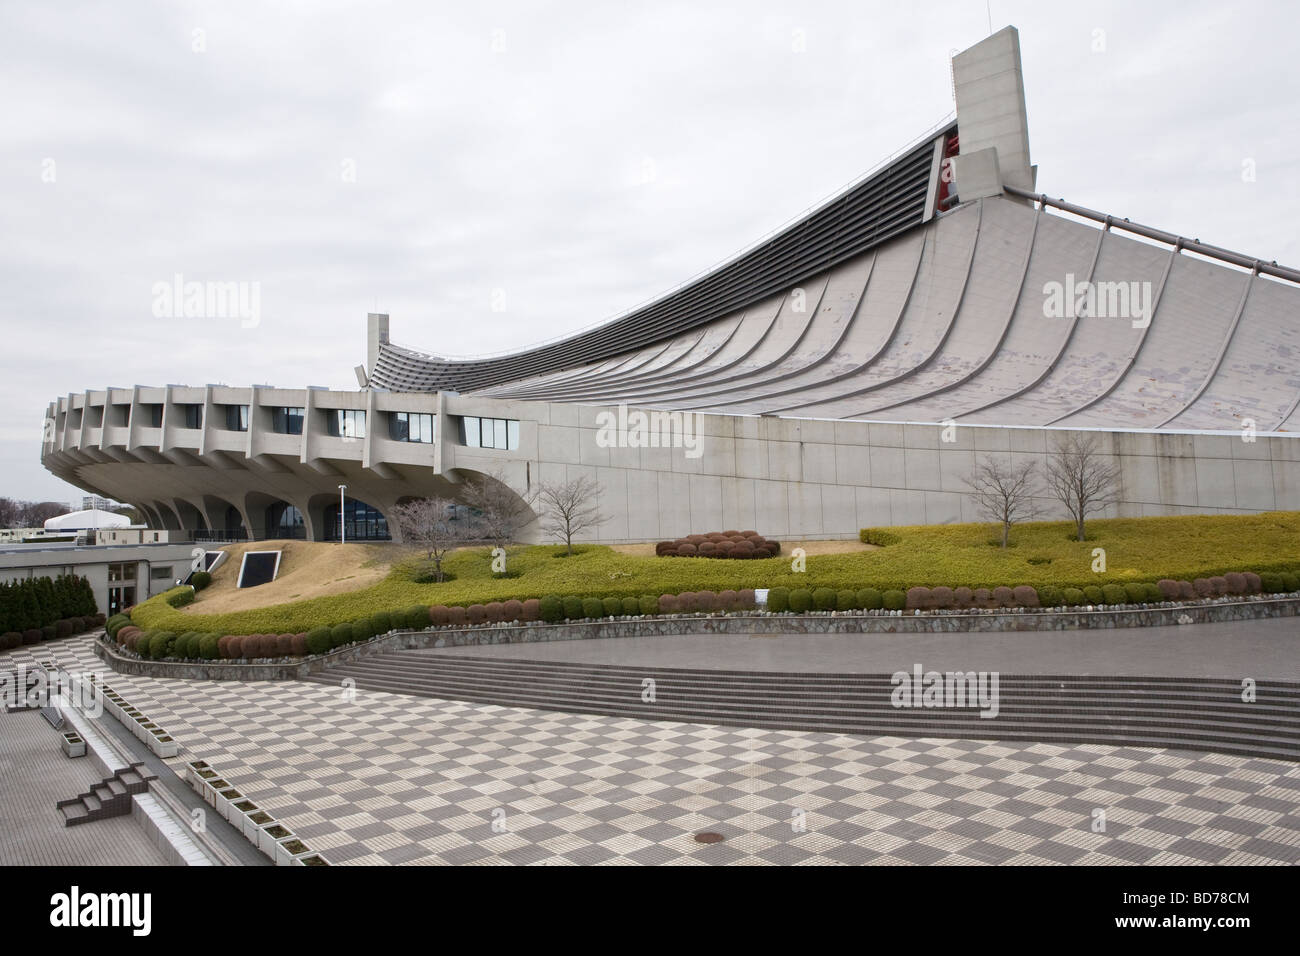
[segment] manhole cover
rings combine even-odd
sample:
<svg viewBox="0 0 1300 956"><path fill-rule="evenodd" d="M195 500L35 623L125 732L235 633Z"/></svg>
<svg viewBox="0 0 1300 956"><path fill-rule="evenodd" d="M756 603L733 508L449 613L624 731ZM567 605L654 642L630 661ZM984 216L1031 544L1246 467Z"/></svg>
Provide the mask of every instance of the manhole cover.
<svg viewBox="0 0 1300 956"><path fill-rule="evenodd" d="M722 835L716 832L707 831L694 834L695 841L704 844L711 844L721 842L725 839Z"/></svg>

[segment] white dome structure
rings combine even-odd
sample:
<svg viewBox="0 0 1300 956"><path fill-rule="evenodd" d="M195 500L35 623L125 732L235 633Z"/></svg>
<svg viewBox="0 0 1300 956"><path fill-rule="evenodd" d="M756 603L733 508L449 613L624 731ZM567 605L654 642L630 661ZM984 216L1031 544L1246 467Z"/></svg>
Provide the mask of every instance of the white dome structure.
<svg viewBox="0 0 1300 956"><path fill-rule="evenodd" d="M48 519L43 523L46 532L65 532L128 528L132 522L126 516L97 509L90 509L73 512Z"/></svg>

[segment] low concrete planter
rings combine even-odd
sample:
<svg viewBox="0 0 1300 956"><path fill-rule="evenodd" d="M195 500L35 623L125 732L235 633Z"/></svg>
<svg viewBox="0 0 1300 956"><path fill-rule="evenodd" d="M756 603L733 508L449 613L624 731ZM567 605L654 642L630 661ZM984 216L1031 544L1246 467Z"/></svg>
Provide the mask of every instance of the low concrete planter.
<svg viewBox="0 0 1300 956"><path fill-rule="evenodd" d="M274 859L276 866L289 866L296 865L301 857L313 855L313 851L296 836L291 836L276 842Z"/></svg>
<svg viewBox="0 0 1300 956"><path fill-rule="evenodd" d="M973 633L1047 630L1051 631L1163 626L1300 616L1300 596L1254 595L1178 604L1080 608L928 611L869 611L786 613L749 612L632 617L552 624L540 623L433 628L419 631L397 631L317 656L289 662L264 664L155 662L126 657L103 640L94 643L94 651L111 669L130 674L203 680L294 680L377 653L405 649L697 634Z"/></svg>
<svg viewBox="0 0 1300 956"><path fill-rule="evenodd" d="M86 743L80 736L74 733L63 733L62 750L68 758L81 757L86 756Z"/></svg>

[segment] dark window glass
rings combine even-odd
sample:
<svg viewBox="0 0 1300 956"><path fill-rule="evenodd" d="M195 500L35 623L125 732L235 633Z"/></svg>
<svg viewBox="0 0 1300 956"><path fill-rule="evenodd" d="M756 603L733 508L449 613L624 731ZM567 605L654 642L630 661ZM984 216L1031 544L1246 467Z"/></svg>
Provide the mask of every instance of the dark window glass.
<svg viewBox="0 0 1300 956"><path fill-rule="evenodd" d="M393 440L426 443L430 443L434 441L433 426L433 417L431 413L392 412L390 416L390 436Z"/></svg>
<svg viewBox="0 0 1300 956"><path fill-rule="evenodd" d="M268 538L305 539L305 526L302 514L295 506L281 502L277 502L267 508L266 517L266 530Z"/></svg>
<svg viewBox="0 0 1300 956"><path fill-rule="evenodd" d="M304 409L300 407L275 407L272 414L274 433L297 435L302 434L303 426Z"/></svg>
<svg viewBox="0 0 1300 956"><path fill-rule="evenodd" d="M327 425L328 434L335 437L356 438L364 438L366 433L366 412L362 410L349 410L338 409L326 411Z"/></svg>
<svg viewBox="0 0 1300 956"><path fill-rule="evenodd" d="M225 405L226 430L244 432L248 430L249 406L245 405Z"/></svg>
<svg viewBox="0 0 1300 956"><path fill-rule="evenodd" d="M344 504L343 515L343 529L347 541L359 540L390 540L390 534L385 517L377 510L364 502L353 499L347 499ZM326 540L339 540L340 535L339 516L340 509L336 503L326 508L324 514L326 530Z"/></svg>
<svg viewBox="0 0 1300 956"><path fill-rule="evenodd" d="M183 413L179 416L181 427L192 429L198 429L202 428L202 422L203 406L195 404L184 404L179 406Z"/></svg>
<svg viewBox="0 0 1300 956"><path fill-rule="evenodd" d="M160 404L149 404L141 407L145 415L145 420L147 427L160 428L162 424L162 418L163 406Z"/></svg>

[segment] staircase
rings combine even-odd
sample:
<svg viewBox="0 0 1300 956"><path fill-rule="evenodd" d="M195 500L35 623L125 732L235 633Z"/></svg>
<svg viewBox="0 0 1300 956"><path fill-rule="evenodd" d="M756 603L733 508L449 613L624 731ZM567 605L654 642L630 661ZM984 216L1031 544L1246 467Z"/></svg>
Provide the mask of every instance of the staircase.
<svg viewBox="0 0 1300 956"><path fill-rule="evenodd" d="M59 801L56 806L64 818L65 828L130 813L133 795L147 793L150 781L157 779L156 775L149 773L142 763L135 763L92 786L89 791L74 798Z"/></svg>
<svg viewBox="0 0 1300 956"><path fill-rule="evenodd" d="M609 716L873 736L938 737L1027 742L1084 743L1201 750L1293 761L1300 760L1300 683L1259 681L1254 703L1243 703L1240 680L1172 677L999 676L999 706L996 718L981 719L978 708L894 708L891 675L720 671L533 661L394 651L335 666L304 679L333 686L350 677L357 688L440 699ZM644 679L654 678L654 702L642 701Z"/></svg>

